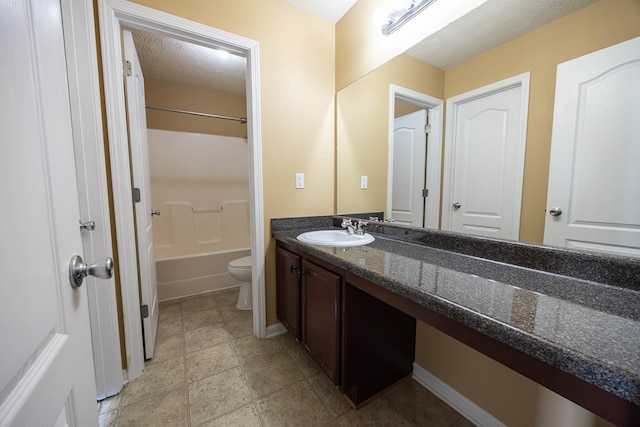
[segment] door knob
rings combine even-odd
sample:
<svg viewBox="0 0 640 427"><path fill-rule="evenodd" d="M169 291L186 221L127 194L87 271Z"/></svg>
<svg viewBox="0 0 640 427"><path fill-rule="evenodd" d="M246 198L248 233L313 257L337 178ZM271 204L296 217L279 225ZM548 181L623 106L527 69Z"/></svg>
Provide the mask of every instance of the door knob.
<svg viewBox="0 0 640 427"><path fill-rule="evenodd" d="M459 202L454 202L456 203L453 203L452 207L457 210L458 209L462 206L461 205Z"/></svg>
<svg viewBox="0 0 640 427"><path fill-rule="evenodd" d="M562 209L558 207L555 207L551 209L550 208L549 213L550 215L556 217L556 216L560 216L562 213Z"/></svg>
<svg viewBox="0 0 640 427"><path fill-rule="evenodd" d="M90 265L84 264L82 257L78 255L74 255L70 261L69 274L70 282L73 289L78 288L82 285L83 281L86 276L93 276L102 279L110 279L113 275L113 269L114 267L112 258L108 257Z"/></svg>
<svg viewBox="0 0 640 427"><path fill-rule="evenodd" d="M153 210L152 208L151 213L152 218L154 215L159 216L160 216L160 210Z"/></svg>

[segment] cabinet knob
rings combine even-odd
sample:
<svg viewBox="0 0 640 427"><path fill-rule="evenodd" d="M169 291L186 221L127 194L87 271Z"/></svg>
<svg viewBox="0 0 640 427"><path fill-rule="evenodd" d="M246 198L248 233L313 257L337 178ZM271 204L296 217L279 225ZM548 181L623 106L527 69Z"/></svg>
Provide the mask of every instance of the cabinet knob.
<svg viewBox="0 0 640 427"><path fill-rule="evenodd" d="M292 275L295 271L297 277L300 278L302 274L301 271L301 270L297 265L293 264L290 267L290 272Z"/></svg>

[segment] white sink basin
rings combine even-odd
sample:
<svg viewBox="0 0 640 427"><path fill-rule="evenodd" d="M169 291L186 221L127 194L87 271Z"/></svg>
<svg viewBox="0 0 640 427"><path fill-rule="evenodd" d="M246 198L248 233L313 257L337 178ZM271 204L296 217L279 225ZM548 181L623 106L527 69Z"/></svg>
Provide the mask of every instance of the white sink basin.
<svg viewBox="0 0 640 427"><path fill-rule="evenodd" d="M361 246L372 242L376 239L372 235L368 234L361 235L353 234L348 234L346 230L320 230L318 231L312 231L303 233L297 236L297 239L303 242L322 246L345 247Z"/></svg>

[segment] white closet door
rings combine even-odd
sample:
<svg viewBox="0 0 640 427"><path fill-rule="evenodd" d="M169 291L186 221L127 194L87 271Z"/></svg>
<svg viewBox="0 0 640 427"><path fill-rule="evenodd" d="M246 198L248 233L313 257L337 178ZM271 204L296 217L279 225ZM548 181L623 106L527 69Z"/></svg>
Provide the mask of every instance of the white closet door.
<svg viewBox="0 0 640 427"><path fill-rule="evenodd" d="M638 257L640 252L640 122L638 113L640 109L640 38L636 38L558 65L546 217L544 243L554 245Z"/></svg>

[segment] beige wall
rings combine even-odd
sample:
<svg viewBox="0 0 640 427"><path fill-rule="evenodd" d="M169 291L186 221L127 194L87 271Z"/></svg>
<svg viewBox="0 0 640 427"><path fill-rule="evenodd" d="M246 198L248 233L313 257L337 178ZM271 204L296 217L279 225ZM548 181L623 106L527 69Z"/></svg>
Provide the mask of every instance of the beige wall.
<svg viewBox="0 0 640 427"><path fill-rule="evenodd" d="M416 345L418 349L416 359L417 363L503 423L508 426L533 427L561 426L566 427L590 427L611 426L606 421L568 400L441 332L418 321Z"/></svg>
<svg viewBox="0 0 640 427"><path fill-rule="evenodd" d="M234 117L246 117L246 96L211 91L147 78L145 82L145 95L147 105L168 108ZM199 133L247 138L247 125L234 121L218 119L147 109L146 111L147 127L153 129Z"/></svg>
<svg viewBox="0 0 640 427"><path fill-rule="evenodd" d="M180 1L162 0L135 0L140 4L258 41L260 45L260 88L263 164L263 186L265 223L267 324L275 324L275 243L271 238L269 220L274 217L334 214L334 141L335 49L334 25L277 0L184 0ZM305 190L295 190L294 179L296 172L305 172Z"/></svg>
<svg viewBox="0 0 640 427"><path fill-rule="evenodd" d="M394 106L394 117L397 118L420 110L424 108L424 107L411 103L398 99L396 99Z"/></svg>
<svg viewBox="0 0 640 427"><path fill-rule="evenodd" d="M367 212L386 211L389 107L389 84L393 84L441 99L443 95L444 71L406 55L400 55L339 92L337 96L337 116L336 120L337 154L336 178L338 189L336 196L338 213ZM368 176L368 189L364 190L360 189L360 178L363 174Z"/></svg>

